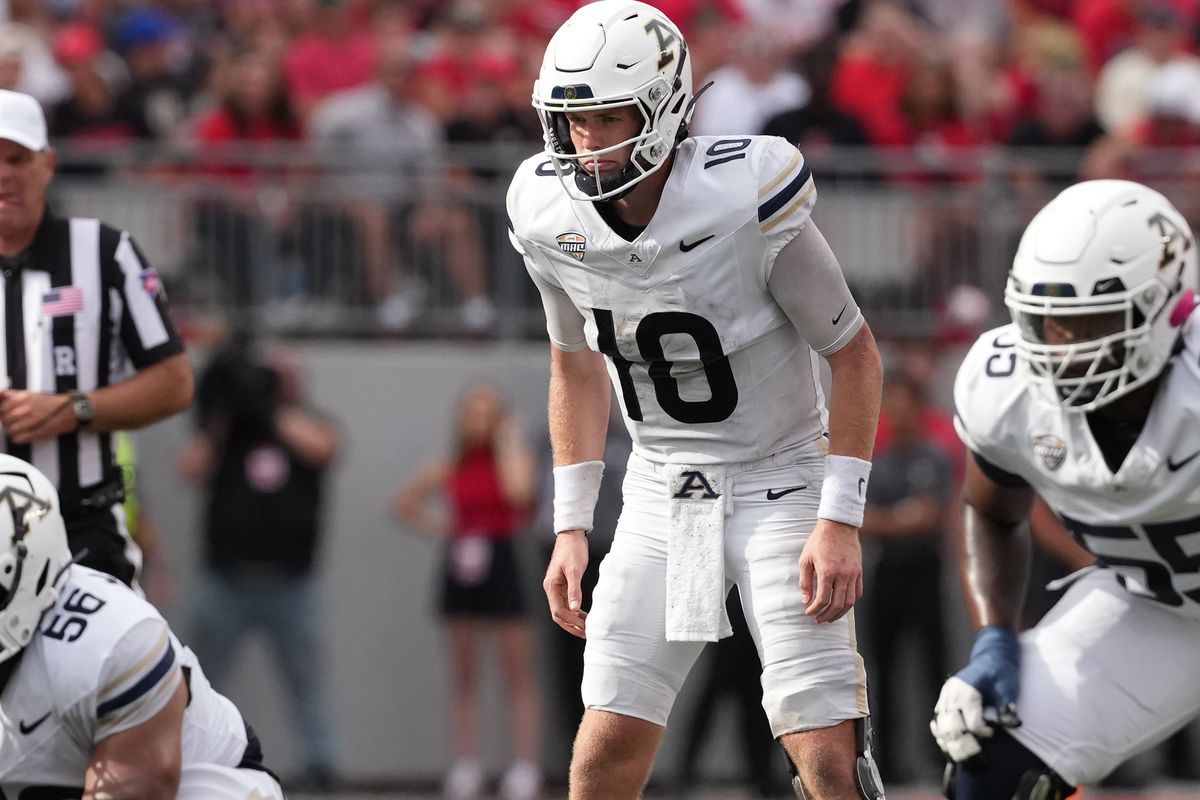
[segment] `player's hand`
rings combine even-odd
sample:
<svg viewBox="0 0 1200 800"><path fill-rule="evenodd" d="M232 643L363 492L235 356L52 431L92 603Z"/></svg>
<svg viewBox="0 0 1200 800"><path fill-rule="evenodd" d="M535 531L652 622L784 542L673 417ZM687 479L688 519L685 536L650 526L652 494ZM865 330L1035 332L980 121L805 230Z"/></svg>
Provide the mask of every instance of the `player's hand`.
<svg viewBox="0 0 1200 800"><path fill-rule="evenodd" d="M805 613L816 618L818 623L835 621L845 615L863 594L863 583L861 548L857 529L849 525L819 518L802 551L799 564L799 587L806 606Z"/></svg>
<svg viewBox="0 0 1200 800"><path fill-rule="evenodd" d="M984 708L996 708L998 725L1011 728L1019 727L1022 723L1016 711L1016 702L1019 692L1019 644L1012 630L1004 626L994 625L983 628L976 637L968 665L945 683L938 699L930 729L939 747L950 760L960 763L969 761L980 754L981 747L977 739L991 737L995 725L984 718Z"/></svg>
<svg viewBox="0 0 1200 800"><path fill-rule="evenodd" d="M557 534L555 546L543 584L553 620L567 632L580 638L586 638L585 629L586 612L582 610L582 595L581 580L589 559L587 540L583 531L572 531Z"/></svg>
<svg viewBox="0 0 1200 800"><path fill-rule="evenodd" d="M78 425L69 396L9 389L0 393L0 422L9 441L16 444L27 444L31 442L51 438L75 430Z"/></svg>

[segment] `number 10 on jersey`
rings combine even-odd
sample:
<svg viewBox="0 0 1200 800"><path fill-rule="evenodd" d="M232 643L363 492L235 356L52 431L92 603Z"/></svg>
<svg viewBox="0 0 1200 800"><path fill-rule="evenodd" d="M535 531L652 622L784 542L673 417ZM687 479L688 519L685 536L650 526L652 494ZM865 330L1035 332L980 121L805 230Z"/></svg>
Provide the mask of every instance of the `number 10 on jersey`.
<svg viewBox="0 0 1200 800"><path fill-rule="evenodd" d="M638 349L654 387L656 399L664 412L677 421L687 424L719 422L728 418L737 407L738 391L731 366L716 330L709 321L695 314L671 311L649 313L638 322L635 336ZM684 400L680 394L678 381L672 374L673 362L666 359L661 337L672 334L690 336L696 344L710 391L710 399L698 401ZM599 351L611 359L617 372L627 415L632 421L643 421L642 408L636 392L632 370L634 363L625 358L618 349L612 310L592 309L597 328L597 343Z"/></svg>

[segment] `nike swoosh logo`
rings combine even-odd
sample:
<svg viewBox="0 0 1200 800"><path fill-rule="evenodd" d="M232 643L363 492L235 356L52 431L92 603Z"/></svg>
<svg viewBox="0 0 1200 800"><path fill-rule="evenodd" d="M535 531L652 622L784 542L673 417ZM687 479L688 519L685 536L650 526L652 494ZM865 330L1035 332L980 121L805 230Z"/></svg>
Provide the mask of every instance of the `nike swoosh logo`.
<svg viewBox="0 0 1200 800"><path fill-rule="evenodd" d="M1169 471L1173 472L1182 468L1200 455L1200 451L1199 451L1179 461L1173 461L1169 455L1167 459L1167 466Z"/></svg>
<svg viewBox="0 0 1200 800"><path fill-rule="evenodd" d="M799 485L782 489L768 489L766 495L768 500L776 500L794 492L802 490L807 488L807 485Z"/></svg>
<svg viewBox="0 0 1200 800"><path fill-rule="evenodd" d="M681 241L679 247L682 252L689 252L715 236L716 235L710 235L689 244L685 242Z"/></svg>
<svg viewBox="0 0 1200 800"><path fill-rule="evenodd" d="M865 478L860 477L858 481L858 490L860 498L864 496L864 492Z"/></svg>
<svg viewBox="0 0 1200 800"><path fill-rule="evenodd" d="M19 722L19 730L22 735L26 735L30 734L35 730L50 717L52 712L47 712L45 715L34 721L28 724L23 720Z"/></svg>
<svg viewBox="0 0 1200 800"><path fill-rule="evenodd" d="M832 324L836 326L839 322L844 312L848 306L847 303L839 312L837 316L833 317Z"/></svg>

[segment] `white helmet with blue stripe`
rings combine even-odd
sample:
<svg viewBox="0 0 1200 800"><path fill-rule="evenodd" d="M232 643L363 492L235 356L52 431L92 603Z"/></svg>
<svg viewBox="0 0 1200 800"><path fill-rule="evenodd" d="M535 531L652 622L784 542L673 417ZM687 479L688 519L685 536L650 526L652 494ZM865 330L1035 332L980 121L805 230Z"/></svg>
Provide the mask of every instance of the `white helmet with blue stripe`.
<svg viewBox="0 0 1200 800"><path fill-rule="evenodd" d="M690 55L680 30L659 9L635 0L602 0L581 7L557 30L547 48L532 99L543 126L546 153L569 194L579 200L612 200L624 195L638 183L661 168L686 134L686 123L693 103ZM639 132L631 139L592 153L577 153L570 137L566 114L630 105L640 112L643 123ZM602 177L598 172L588 173L583 161L633 145L633 150L627 165L617 173Z"/></svg>
<svg viewBox="0 0 1200 800"><path fill-rule="evenodd" d="M1182 327L1194 308L1198 277L1197 247L1187 221L1161 193L1135 182L1098 179L1077 184L1063 191L1034 217L1020 241L1004 298L1019 332L1016 347L1019 361L1040 399L1070 411L1089 412L1110 403L1158 377L1173 353Z"/></svg>

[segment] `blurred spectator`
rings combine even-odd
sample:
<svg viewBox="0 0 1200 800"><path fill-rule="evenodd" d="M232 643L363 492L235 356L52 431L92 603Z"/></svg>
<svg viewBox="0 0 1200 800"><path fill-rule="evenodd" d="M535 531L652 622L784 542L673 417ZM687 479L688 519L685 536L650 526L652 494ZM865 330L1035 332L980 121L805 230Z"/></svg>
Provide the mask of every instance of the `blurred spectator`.
<svg viewBox="0 0 1200 800"><path fill-rule="evenodd" d="M366 87L335 94L313 111L310 128L315 142L330 156L341 159L342 184L349 199L348 206L364 245L363 274L369 301L375 304L377 319L386 329L407 329L420 313L419 292L411 286L397 288L393 271L402 264L396 241L445 255L433 268L444 265L460 301L460 316L466 328L482 332L491 327L496 313L487 297L481 230L468 209L441 195L454 185L445 182L435 185L444 135L436 120L421 105L413 101L413 64L401 43L390 43L381 50L377 80ZM402 228L404 236L396 237L396 227Z"/></svg>
<svg viewBox="0 0 1200 800"><path fill-rule="evenodd" d="M1089 66L1095 75L1108 60L1132 43L1134 37L1135 23L1132 11L1138 0L1077 0L1072 11L1072 21L1084 40Z"/></svg>
<svg viewBox="0 0 1200 800"><path fill-rule="evenodd" d="M340 448L338 432L325 416L308 408L305 388L297 366L280 351L265 359L247 342L236 341L217 352L201 376L197 396L197 428L179 457L181 476L201 487L204 494L204 568L193 610L191 646L203 660L211 682L227 691L238 644L249 634L260 630L270 641L283 681L304 761L304 773L297 783L326 789L334 782L336 750L335 726L325 692L320 601L315 568L322 530L326 478Z"/></svg>
<svg viewBox="0 0 1200 800"><path fill-rule="evenodd" d="M874 663L868 670L873 677L873 718L879 732L876 754L883 779L895 784L926 776L919 763L902 765L898 759L901 730L895 721L903 718L901 698L911 690L899 685L898 656L906 639L916 640L920 656L919 679L926 693L921 708L929 708L936 701L946 669L946 636L942 616L941 586L942 580L941 550L955 491L954 469L944 452L928 440L922 423L927 410L924 385L904 374L890 376L885 385L882 410L889 420L890 444L876 450L862 533L875 541L879 556L870 579L871 591L864 597L867 631L863 639L869 643ZM928 766L942 763L930 741L924 740Z"/></svg>
<svg viewBox="0 0 1200 800"><path fill-rule="evenodd" d="M282 85L281 66L277 56L267 51L249 49L237 51L220 65L217 76L219 103L196 122L201 174L218 183L196 201L196 252L192 256L219 280L223 304L234 309L251 308L263 301L273 287L267 286L280 243L289 239L293 226L293 209L285 193L276 191L268 195L262 191L261 180L248 158L261 154L260 147L272 143L295 141L300 134ZM275 205L264 207L261 201L269 195Z"/></svg>
<svg viewBox="0 0 1200 800"><path fill-rule="evenodd" d="M131 103L137 109L150 135L156 138L168 138L180 135L188 114L190 97L198 88L200 78L198 71L206 67L202 60L194 59L184 39L184 31L173 17L158 9L146 8L130 11L118 20L114 40L115 47L125 60L129 70Z"/></svg>
<svg viewBox="0 0 1200 800"><path fill-rule="evenodd" d="M1166 0L1154 0L1143 5L1136 16L1133 44L1106 62L1097 78L1095 100L1097 114L1106 132L1118 134L1124 133L1144 117L1148 109L1148 93L1150 82L1156 70L1174 60L1195 58L1188 53L1189 32L1181 12Z"/></svg>
<svg viewBox="0 0 1200 800"><path fill-rule="evenodd" d="M1016 179L1032 183L1050 180L1062 185L1079 180L1082 164L1082 152L1105 134L1093 114L1088 76L1081 66L1046 69L1038 78L1038 93L1034 113L1018 121L1007 142L1008 146L1020 148L1059 148L1052 163L1043 156L1032 162L1022 161L1016 166ZM1020 157L1025 160L1032 154L1025 152Z"/></svg>
<svg viewBox="0 0 1200 800"><path fill-rule="evenodd" d="M368 30L355 27L351 5L345 0L310 0L316 3L309 30L291 43L286 58L287 87L292 105L300 119L305 120L318 102L337 91L361 86L371 81L377 70L377 47L374 35Z"/></svg>
<svg viewBox="0 0 1200 800"><path fill-rule="evenodd" d="M846 39L839 62L834 72L830 92L835 105L858 120L872 142L879 144L893 144L903 139L904 122L902 108L912 66L928 48L927 33L910 14L886 2L873 2L863 12L858 26Z"/></svg>
<svg viewBox="0 0 1200 800"><path fill-rule="evenodd" d="M54 56L66 71L70 82L70 91L65 99L51 109L49 117L51 137L55 139L69 139L71 148L77 150L83 149L90 153L103 152L104 148L151 136L151 131L128 90L128 74L122 61L108 49L101 32L85 23L73 23L61 29L54 41Z"/></svg>
<svg viewBox="0 0 1200 800"><path fill-rule="evenodd" d="M782 44L773 32L763 29L743 29L737 34L733 61L710 72L704 80L713 82L712 86L697 103L691 128L697 135L758 134L769 119L779 112L806 104L812 94L807 81L788 66L782 58Z"/></svg>
<svg viewBox="0 0 1200 800"><path fill-rule="evenodd" d="M1178 157L1200 145L1200 60L1174 61L1156 70L1150 78L1147 91L1148 105L1146 116L1122 133L1110 134L1096 143L1088 154L1085 166L1086 178L1121 177L1147 182L1161 186L1162 179L1182 175L1188 180L1187 163ZM1180 210L1189 219L1196 220L1197 205L1184 197ZM1155 150L1167 150L1171 156L1165 161ZM1188 196L1194 194L1189 187L1184 193ZM1192 170L1200 163L1192 160Z"/></svg>
<svg viewBox="0 0 1200 800"><path fill-rule="evenodd" d="M4 80L16 82L12 85L6 83L0 87L32 95L40 101L44 107L51 107L65 97L69 89L69 82L66 75L55 60L48 42L37 30L27 25L16 22L4 22L0 19L0 66L12 76Z"/></svg>
<svg viewBox="0 0 1200 800"><path fill-rule="evenodd" d="M808 102L775 115L766 121L763 131L765 135L780 136L795 144L810 158L819 150L839 146L865 146L868 142L865 132L856 118L836 108L830 100L828 89L836 63L836 51L830 42L808 51L802 60L802 70L812 92Z"/></svg>
<svg viewBox="0 0 1200 800"><path fill-rule="evenodd" d="M536 486L535 462L498 390L490 384L476 384L467 389L459 404L451 454L434 459L396 493L393 512L408 526L446 542L439 608L446 630L451 659L452 725L455 760L444 783L444 796L457 800L480 797L485 779L480 761L479 670L483 662L480 649L485 638L495 638L509 705L509 731L514 760L501 781L501 795L508 800L534 800L540 792L541 772L538 764L540 709L533 667L532 633L522 587L515 537L532 508ZM449 519L431 511L429 502L440 495L447 502Z"/></svg>

